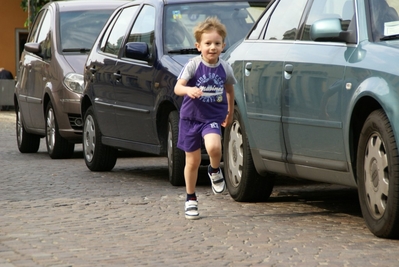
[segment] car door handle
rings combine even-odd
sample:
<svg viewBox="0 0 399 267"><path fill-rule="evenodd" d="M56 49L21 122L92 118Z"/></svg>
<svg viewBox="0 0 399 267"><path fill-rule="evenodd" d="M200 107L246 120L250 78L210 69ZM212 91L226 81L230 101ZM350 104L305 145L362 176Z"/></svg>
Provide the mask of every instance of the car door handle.
<svg viewBox="0 0 399 267"><path fill-rule="evenodd" d="M284 67L285 72L289 73L287 74L292 74L293 70L293 65L289 64L286 64Z"/></svg>
<svg viewBox="0 0 399 267"><path fill-rule="evenodd" d="M284 67L284 78L287 79L287 80L291 78L293 71L293 65L290 64L286 64Z"/></svg>
<svg viewBox="0 0 399 267"><path fill-rule="evenodd" d="M122 77L122 76L118 71L117 73L113 73L114 76L117 81L120 81Z"/></svg>
<svg viewBox="0 0 399 267"><path fill-rule="evenodd" d="M245 64L245 69L244 73L245 71L245 76L249 76L252 69L252 64L253 63L249 62Z"/></svg>
<svg viewBox="0 0 399 267"><path fill-rule="evenodd" d="M252 69L252 64L253 63L250 62L246 63L245 68L246 70L251 71Z"/></svg>

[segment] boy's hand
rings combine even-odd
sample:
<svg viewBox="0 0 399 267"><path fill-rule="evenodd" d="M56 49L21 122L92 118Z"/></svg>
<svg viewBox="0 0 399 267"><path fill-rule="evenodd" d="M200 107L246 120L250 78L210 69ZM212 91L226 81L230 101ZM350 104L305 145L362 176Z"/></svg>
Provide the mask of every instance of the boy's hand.
<svg viewBox="0 0 399 267"><path fill-rule="evenodd" d="M201 97L203 93L198 87L191 87L187 88L187 96L188 96L193 99Z"/></svg>
<svg viewBox="0 0 399 267"><path fill-rule="evenodd" d="M222 122L221 126L226 127L230 125L232 123L233 119L233 114L229 114L225 117L227 118Z"/></svg>

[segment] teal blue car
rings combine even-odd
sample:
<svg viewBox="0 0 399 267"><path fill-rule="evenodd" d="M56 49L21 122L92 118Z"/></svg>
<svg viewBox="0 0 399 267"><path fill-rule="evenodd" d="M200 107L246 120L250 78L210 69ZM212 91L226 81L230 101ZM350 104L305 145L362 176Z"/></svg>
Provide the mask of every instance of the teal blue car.
<svg viewBox="0 0 399 267"><path fill-rule="evenodd" d="M273 189L276 174L285 175L357 188L362 214L369 229L374 235L384 238L399 238L399 157L398 153L399 121L399 0L276 0L271 2L245 38L225 53L225 58L233 68L238 82L235 86L235 106L233 123L224 131L224 169L228 191L235 201L263 201L268 199Z"/></svg>

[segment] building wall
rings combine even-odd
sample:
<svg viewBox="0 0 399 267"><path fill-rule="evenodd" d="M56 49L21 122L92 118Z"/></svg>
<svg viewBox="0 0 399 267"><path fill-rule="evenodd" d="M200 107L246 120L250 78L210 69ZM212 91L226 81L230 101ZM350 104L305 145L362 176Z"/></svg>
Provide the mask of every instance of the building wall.
<svg viewBox="0 0 399 267"><path fill-rule="evenodd" d="M0 30L0 68L2 67L12 72L14 76L16 75L17 65L18 65L16 61L17 55L18 46L17 41L17 30L28 30L23 26L28 16L28 13L23 11L23 10L20 6L22 0L0 0L0 25L2 26Z"/></svg>

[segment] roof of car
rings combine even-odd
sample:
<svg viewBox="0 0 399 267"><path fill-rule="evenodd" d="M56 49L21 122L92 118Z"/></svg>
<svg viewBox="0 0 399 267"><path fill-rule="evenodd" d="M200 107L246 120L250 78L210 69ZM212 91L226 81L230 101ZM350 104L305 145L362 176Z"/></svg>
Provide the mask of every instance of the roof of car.
<svg viewBox="0 0 399 267"><path fill-rule="evenodd" d="M190 3L194 3L199 2L197 3L206 2L245 2L242 0L199 0L194 1L192 0L152 0L152 2L157 3L163 2L165 5L173 4ZM272 0L249 0L249 2L254 3L268 3ZM136 3L140 3L148 0L133 0L131 1L127 1L133 4Z"/></svg>
<svg viewBox="0 0 399 267"><path fill-rule="evenodd" d="M166 4L185 3L192 3L195 1L189 0L165 0L163 2ZM241 0L216 0L218 1L212 0L198 0L194 2L244 2ZM267 3L271 1L272 0L251 0L248 2L260 2Z"/></svg>
<svg viewBox="0 0 399 267"><path fill-rule="evenodd" d="M103 9L114 9L118 7L132 1L120 0L104 0L100 1L88 0L71 0L69 1L56 1L48 3L46 6L53 5L63 11L70 11L86 9L94 10Z"/></svg>
<svg viewBox="0 0 399 267"><path fill-rule="evenodd" d="M125 4L125 6L128 6L136 4L140 4L145 2L148 3L152 3L155 5L160 5L160 6L164 5L183 4L188 3L186 4L191 4L207 2L211 3L230 2L240 2L244 3L247 2L247 1L239 0L195 0L197 1L189 0L132 0ZM273 0L248 0L253 6L253 3L260 3L261 6L266 6Z"/></svg>

